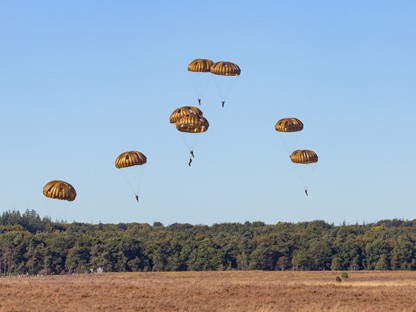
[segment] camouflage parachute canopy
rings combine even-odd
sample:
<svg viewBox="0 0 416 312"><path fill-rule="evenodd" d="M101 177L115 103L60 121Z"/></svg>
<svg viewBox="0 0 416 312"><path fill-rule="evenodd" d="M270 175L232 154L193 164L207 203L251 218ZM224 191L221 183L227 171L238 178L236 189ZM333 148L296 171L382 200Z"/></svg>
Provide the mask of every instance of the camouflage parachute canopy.
<svg viewBox="0 0 416 312"><path fill-rule="evenodd" d="M140 152L136 151L130 151L122 153L116 158L115 163L116 168L122 168L146 164L147 160L146 156Z"/></svg>
<svg viewBox="0 0 416 312"><path fill-rule="evenodd" d="M309 150L295 150L290 156L290 158L293 163L306 164L314 163L318 162L318 158L317 154L313 151Z"/></svg>
<svg viewBox="0 0 416 312"><path fill-rule="evenodd" d="M188 71L195 72L210 72L211 66L215 63L211 60L207 59L194 59L188 66Z"/></svg>
<svg viewBox="0 0 416 312"><path fill-rule="evenodd" d="M241 70L237 64L231 62L227 62L219 61L221 62L217 62L212 65L210 71L212 74L228 76L236 76L240 75L241 71Z"/></svg>
<svg viewBox="0 0 416 312"><path fill-rule="evenodd" d="M55 199L71 201L75 200L77 194L74 188L71 184L68 183L60 180L52 180L45 185L43 189L43 193L46 197Z"/></svg>
<svg viewBox="0 0 416 312"><path fill-rule="evenodd" d="M176 109L171 113L170 118L170 123L175 123L182 117L189 114L193 114L201 116L203 115L203 112L198 108L194 106L183 106L185 107L180 107Z"/></svg>
<svg viewBox="0 0 416 312"><path fill-rule="evenodd" d="M176 129L182 132L195 133L202 133L207 131L209 126L208 120L204 117L200 115L191 114L187 114L179 119L176 123Z"/></svg>
<svg viewBox="0 0 416 312"><path fill-rule="evenodd" d="M304 126L302 122L299 119L295 118L282 118L284 119L280 119L275 125L275 130L279 132L295 132L300 131L302 130Z"/></svg>

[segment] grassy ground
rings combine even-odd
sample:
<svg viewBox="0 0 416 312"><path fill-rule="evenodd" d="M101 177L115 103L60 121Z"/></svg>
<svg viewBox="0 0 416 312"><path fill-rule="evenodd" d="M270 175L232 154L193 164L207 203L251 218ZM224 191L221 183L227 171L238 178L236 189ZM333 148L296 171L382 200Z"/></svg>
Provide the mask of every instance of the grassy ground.
<svg viewBox="0 0 416 312"><path fill-rule="evenodd" d="M102 274L12 278L0 278L0 311L56 312L55 311L213 311L387 311L416 311L416 272L403 271L391 272L348 272L349 278L336 283L335 279L341 272L326 271L314 272L255 272L230 271L225 272L177 272L155 273L108 273Z"/></svg>

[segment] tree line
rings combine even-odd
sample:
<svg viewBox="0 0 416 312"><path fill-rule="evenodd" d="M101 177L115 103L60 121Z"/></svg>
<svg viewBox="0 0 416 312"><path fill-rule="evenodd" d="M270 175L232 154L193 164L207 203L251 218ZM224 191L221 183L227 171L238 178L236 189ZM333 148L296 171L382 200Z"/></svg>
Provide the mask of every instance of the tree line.
<svg viewBox="0 0 416 312"><path fill-rule="evenodd" d="M0 218L0 275L35 274L61 274L90 272L101 268L107 272L164 271L245 270L416 270L416 220L383 220L376 223L348 225L344 224L337 226L319 220L310 222L266 224L262 222L226 223L207 225L180 224L176 223L166 226L157 221L151 225L144 223L95 224L58 222L46 217L41 218L34 210L28 210L24 213L13 211L3 212Z"/></svg>

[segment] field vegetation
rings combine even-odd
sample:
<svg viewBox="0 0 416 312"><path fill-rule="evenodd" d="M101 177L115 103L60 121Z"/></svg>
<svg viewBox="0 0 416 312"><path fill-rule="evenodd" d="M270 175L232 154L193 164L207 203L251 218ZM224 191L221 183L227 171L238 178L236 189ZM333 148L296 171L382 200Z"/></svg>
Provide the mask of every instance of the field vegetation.
<svg viewBox="0 0 416 312"><path fill-rule="evenodd" d="M262 271L217 271L215 272L153 272L85 274L26 277L8 277L0 278L0 311L44 312L63 311L211 311L393 311L416 311L416 272L404 271L387 272L377 271L362 271L348 272L348 278L342 278L342 282L336 282L336 277L341 276L342 272L328 271L283 271L266 272Z"/></svg>

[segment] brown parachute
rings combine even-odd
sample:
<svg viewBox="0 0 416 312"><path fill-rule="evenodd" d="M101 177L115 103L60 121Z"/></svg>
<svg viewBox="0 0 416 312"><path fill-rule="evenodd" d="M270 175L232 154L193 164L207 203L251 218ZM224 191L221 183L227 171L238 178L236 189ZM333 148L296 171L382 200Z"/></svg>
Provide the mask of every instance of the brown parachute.
<svg viewBox="0 0 416 312"><path fill-rule="evenodd" d="M175 123L182 117L189 114L193 114L201 116L203 115L203 112L201 110L194 106L183 106L185 107L180 107L173 111L170 116L170 123Z"/></svg>
<svg viewBox="0 0 416 312"><path fill-rule="evenodd" d="M210 72L211 66L215 63L211 60L207 59L194 59L188 66L188 71L195 72Z"/></svg>
<svg viewBox="0 0 416 312"><path fill-rule="evenodd" d="M136 151L128 151L123 153L122 153L116 158L115 163L115 167L119 169L124 168L143 165L143 164L147 163L147 158L143 153ZM134 169L133 172L129 174L129 177L125 176L124 177L127 183L133 192L135 196L136 201L139 202L139 191L141 178L140 174L136 179L136 173ZM136 180L138 186L134 187L133 185L133 180ZM124 170L120 172L124 175L125 171ZM131 172L129 170L127 172Z"/></svg>
<svg viewBox="0 0 416 312"><path fill-rule="evenodd" d="M191 114L187 114L176 121L176 127L178 131L192 133L202 133L207 131L209 126L209 123L207 119L201 115Z"/></svg>
<svg viewBox="0 0 416 312"><path fill-rule="evenodd" d="M309 150L295 150L290 156L290 158L293 163L306 164L314 163L318 162L318 158L317 154L313 151Z"/></svg>
<svg viewBox="0 0 416 312"><path fill-rule="evenodd" d="M185 106L177 109L171 114L170 119L171 123L175 122L176 128L179 131L183 133L188 133L192 134L197 133L202 133L207 131L209 127L209 122L203 115L202 111L195 107L191 106ZM198 136L187 137L187 135L182 135L182 138L189 151L190 155L188 166L191 166L192 161L195 157L194 150L194 145Z"/></svg>
<svg viewBox="0 0 416 312"><path fill-rule="evenodd" d="M52 180L45 185L43 189L43 193L46 197L55 199L71 201L75 200L77 194L74 188L71 184L68 183L60 180Z"/></svg>
<svg viewBox="0 0 416 312"><path fill-rule="evenodd" d="M212 74L228 76L239 76L241 72L241 70L237 64L231 62L227 62L219 61L221 62L217 62L212 65L210 71Z"/></svg>
<svg viewBox="0 0 416 312"><path fill-rule="evenodd" d="M284 119L280 119L275 125L275 130L279 132L295 132L300 131L302 130L304 126L302 122L299 119L295 118L282 118Z"/></svg>
<svg viewBox="0 0 416 312"><path fill-rule="evenodd" d="M136 151L130 151L122 153L116 158L115 163L116 168L122 168L146 164L147 160L146 156L140 152Z"/></svg>

